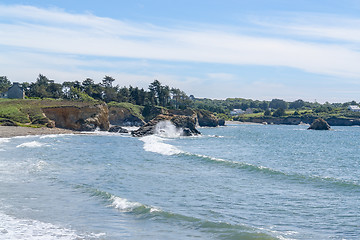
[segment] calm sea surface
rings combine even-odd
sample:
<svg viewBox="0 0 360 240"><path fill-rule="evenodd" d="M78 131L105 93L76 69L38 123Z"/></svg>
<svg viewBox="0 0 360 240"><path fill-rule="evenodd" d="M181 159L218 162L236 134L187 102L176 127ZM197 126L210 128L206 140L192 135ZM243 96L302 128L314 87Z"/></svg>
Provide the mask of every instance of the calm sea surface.
<svg viewBox="0 0 360 240"><path fill-rule="evenodd" d="M114 135L106 134L34 136L0 139L0 239L144 239L148 240L191 239L299 239L303 240L348 239L360 239L360 127L334 127L332 131L306 131L307 126L245 125L231 125L225 127L199 129L204 134L199 137L179 137L172 127L167 126L163 135L134 138L127 135Z"/></svg>

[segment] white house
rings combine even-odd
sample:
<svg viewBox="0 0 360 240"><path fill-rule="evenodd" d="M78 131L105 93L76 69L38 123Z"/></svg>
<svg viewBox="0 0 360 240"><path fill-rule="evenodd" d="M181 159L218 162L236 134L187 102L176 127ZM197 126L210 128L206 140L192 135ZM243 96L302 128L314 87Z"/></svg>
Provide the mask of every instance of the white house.
<svg viewBox="0 0 360 240"><path fill-rule="evenodd" d="M241 109L232 109L234 110L229 113L233 116L244 114L252 114L253 112L253 110L249 108L247 109L245 110L247 111L245 111Z"/></svg>
<svg viewBox="0 0 360 240"><path fill-rule="evenodd" d="M360 112L360 107L357 105L350 105L348 108L348 110L355 112Z"/></svg>
<svg viewBox="0 0 360 240"><path fill-rule="evenodd" d="M232 109L234 110L229 113L233 116L243 114L246 112L241 109Z"/></svg>

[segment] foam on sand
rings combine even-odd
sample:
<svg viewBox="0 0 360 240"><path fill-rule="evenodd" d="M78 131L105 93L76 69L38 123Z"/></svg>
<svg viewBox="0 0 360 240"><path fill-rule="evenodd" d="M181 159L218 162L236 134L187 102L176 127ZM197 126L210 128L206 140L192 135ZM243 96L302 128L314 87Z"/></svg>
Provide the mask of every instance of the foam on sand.
<svg viewBox="0 0 360 240"><path fill-rule="evenodd" d="M56 225L35 220L27 219L22 219L11 216L0 212L0 239L17 240L63 240L86 239L98 239L105 234L88 234L85 236L77 234L74 230L61 227Z"/></svg>

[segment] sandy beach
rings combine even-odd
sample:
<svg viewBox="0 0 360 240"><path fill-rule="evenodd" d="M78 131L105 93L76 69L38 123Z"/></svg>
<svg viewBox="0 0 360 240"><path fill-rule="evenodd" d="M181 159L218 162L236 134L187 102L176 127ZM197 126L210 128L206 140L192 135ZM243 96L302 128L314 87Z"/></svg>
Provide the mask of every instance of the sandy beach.
<svg viewBox="0 0 360 240"><path fill-rule="evenodd" d="M69 134L74 133L72 134L80 133L75 131L65 129L55 128L34 128L28 127L8 126L0 126L0 138L6 138L18 136L34 135L38 135L59 134Z"/></svg>

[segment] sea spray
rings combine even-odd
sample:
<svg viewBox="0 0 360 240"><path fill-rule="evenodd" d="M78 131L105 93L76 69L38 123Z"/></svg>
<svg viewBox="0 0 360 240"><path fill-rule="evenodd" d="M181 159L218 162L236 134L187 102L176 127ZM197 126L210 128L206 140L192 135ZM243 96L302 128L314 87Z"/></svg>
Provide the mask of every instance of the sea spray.
<svg viewBox="0 0 360 240"><path fill-rule="evenodd" d="M155 134L162 137L171 138L176 138L181 136L181 133L184 131L180 128L177 128L174 124L167 120L168 121L162 121L158 123L157 124L155 128Z"/></svg>
<svg viewBox="0 0 360 240"><path fill-rule="evenodd" d="M155 135L146 136L139 139L144 142L144 147L143 147L145 151L157 153L164 155L173 155L182 153L184 152L174 146L163 142L166 141L164 140L171 138L177 138L181 136L182 129L176 128L174 124L173 124L169 121L160 121L156 126L155 131Z"/></svg>

